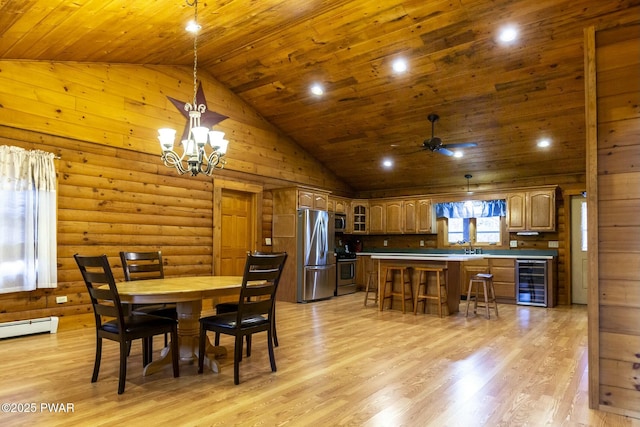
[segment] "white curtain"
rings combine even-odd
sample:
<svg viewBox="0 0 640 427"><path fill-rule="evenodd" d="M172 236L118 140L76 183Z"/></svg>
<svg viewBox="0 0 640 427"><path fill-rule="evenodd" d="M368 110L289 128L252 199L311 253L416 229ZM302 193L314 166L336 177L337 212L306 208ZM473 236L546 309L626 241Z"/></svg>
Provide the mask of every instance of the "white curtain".
<svg viewBox="0 0 640 427"><path fill-rule="evenodd" d="M38 288L55 288L57 284L56 202L56 177L53 154L37 150L30 151L18 147L0 146L0 293L28 291Z"/></svg>

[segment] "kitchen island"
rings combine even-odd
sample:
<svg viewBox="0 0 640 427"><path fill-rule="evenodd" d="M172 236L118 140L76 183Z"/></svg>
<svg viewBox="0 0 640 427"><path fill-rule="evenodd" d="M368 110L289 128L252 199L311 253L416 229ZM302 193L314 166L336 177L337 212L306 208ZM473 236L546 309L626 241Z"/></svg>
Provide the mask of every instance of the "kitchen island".
<svg viewBox="0 0 640 427"><path fill-rule="evenodd" d="M382 288L386 275L386 270L388 266L418 267L427 267L446 268L447 298L447 307L446 314L451 315L459 311L460 297L461 292L466 290L462 283L463 278L462 269L462 262L472 260L485 258L483 255L443 254L418 254L396 253L372 253L371 258L377 264L378 278L378 300L379 310L383 309L383 301ZM418 276L412 273L411 281L414 292L417 290ZM428 311L433 312L435 304L430 303L428 306ZM430 288L436 285L430 283Z"/></svg>

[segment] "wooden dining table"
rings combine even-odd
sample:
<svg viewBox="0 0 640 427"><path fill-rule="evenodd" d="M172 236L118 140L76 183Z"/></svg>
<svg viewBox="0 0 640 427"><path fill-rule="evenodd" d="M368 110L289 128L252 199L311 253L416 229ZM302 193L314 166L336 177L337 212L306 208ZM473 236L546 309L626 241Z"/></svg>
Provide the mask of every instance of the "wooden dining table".
<svg viewBox="0 0 640 427"><path fill-rule="evenodd" d="M181 363L197 363L200 326L199 320L202 312L203 299L215 298L233 295L239 295L243 278L242 276L191 276L189 277L172 277L160 279L142 280L116 283L122 303L143 304L176 303L178 319L178 335L180 355L179 359ZM171 348L167 347L162 351L160 359L152 361L144 369L144 375L149 375L160 370L166 365L171 364ZM220 346L215 347L208 341L205 358L205 364L215 372L219 372L219 367L214 357L226 354L226 349Z"/></svg>

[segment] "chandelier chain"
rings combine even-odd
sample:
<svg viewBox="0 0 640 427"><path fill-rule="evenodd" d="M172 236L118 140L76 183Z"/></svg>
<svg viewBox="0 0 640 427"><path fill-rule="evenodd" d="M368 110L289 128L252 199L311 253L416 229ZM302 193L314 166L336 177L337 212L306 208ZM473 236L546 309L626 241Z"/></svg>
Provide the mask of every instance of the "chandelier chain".
<svg viewBox="0 0 640 427"><path fill-rule="evenodd" d="M194 22L195 26L194 43L194 56L193 79L193 105L194 109L197 109L197 64L198 60L197 49L198 34L199 30L198 25L198 17L197 12L198 4L198 0L193 0L194 12Z"/></svg>

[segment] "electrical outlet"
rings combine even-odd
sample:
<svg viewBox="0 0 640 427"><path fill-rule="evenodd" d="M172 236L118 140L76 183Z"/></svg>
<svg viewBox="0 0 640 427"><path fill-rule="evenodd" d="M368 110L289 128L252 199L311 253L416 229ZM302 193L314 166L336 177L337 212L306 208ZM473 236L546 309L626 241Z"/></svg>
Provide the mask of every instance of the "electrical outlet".
<svg viewBox="0 0 640 427"><path fill-rule="evenodd" d="M425 246L425 242L424 240L420 240L419 244L420 244L421 247L424 247Z"/></svg>
<svg viewBox="0 0 640 427"><path fill-rule="evenodd" d="M271 238L267 237L266 239L265 237L265 244L266 246L270 246L272 245L272 241Z"/></svg>
<svg viewBox="0 0 640 427"><path fill-rule="evenodd" d="M383 246L385 246L385 248L388 244L388 240L385 239L383 242Z"/></svg>
<svg viewBox="0 0 640 427"><path fill-rule="evenodd" d="M60 304L65 303L68 301L67 298L67 296L57 296L56 299L56 303Z"/></svg>
<svg viewBox="0 0 640 427"><path fill-rule="evenodd" d="M548 241L548 247L551 248L558 248L559 246L559 242L557 241Z"/></svg>
<svg viewBox="0 0 640 427"><path fill-rule="evenodd" d="M518 241L516 240L510 240L510 242L509 246L512 248L516 248L518 245Z"/></svg>

